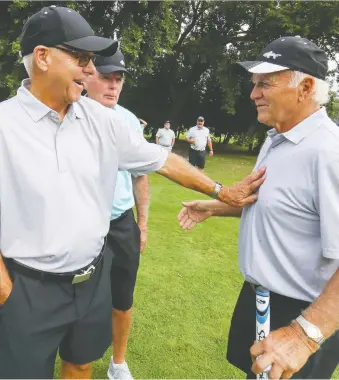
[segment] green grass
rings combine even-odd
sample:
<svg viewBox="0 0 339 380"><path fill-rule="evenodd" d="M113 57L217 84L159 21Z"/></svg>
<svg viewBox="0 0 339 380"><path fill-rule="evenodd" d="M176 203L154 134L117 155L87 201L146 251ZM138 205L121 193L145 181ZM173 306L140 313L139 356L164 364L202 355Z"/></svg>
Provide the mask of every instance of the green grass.
<svg viewBox="0 0 339 380"><path fill-rule="evenodd" d="M209 220L189 231L181 231L176 218L181 206L180 201L207 198L176 185L156 174L150 176L152 194L149 225L149 237L147 249L142 255L135 297L133 327L130 339L127 359L134 377L144 379L165 378L169 379L190 378L244 378L245 374L230 365L225 359L228 330L233 310L242 282L237 261L237 239L239 224L239 219L217 218ZM234 155L217 155L213 158L207 157L206 173L212 178L226 184L231 184L241 179L251 171L255 161L255 157ZM109 349L104 358L95 362L93 378L105 378L111 352ZM339 378L339 370L334 374Z"/></svg>

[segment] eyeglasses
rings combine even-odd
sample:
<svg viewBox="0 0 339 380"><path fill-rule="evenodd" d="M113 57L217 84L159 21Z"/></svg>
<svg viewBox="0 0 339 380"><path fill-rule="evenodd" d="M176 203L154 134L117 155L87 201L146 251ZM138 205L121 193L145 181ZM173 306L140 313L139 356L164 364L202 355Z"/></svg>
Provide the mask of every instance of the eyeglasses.
<svg viewBox="0 0 339 380"><path fill-rule="evenodd" d="M93 64L95 63L96 57L95 55L82 55L82 52L80 52L63 47L59 46L54 46L54 48L65 52L69 54L78 60L78 65L81 67L86 67L92 59Z"/></svg>

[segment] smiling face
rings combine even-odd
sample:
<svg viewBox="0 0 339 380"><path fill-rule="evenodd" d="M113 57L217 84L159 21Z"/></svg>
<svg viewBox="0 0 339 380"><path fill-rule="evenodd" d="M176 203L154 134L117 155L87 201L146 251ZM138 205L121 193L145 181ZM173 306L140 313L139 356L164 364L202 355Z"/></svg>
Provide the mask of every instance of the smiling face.
<svg viewBox="0 0 339 380"><path fill-rule="evenodd" d="M253 74L252 79L254 86L250 96L257 108L258 116L258 121L269 126L274 127L278 125L282 125L290 120L298 111L301 102L299 102L302 89L300 85L295 88L291 88L289 85L291 78L291 71L283 71L278 73L268 74Z"/></svg>
<svg viewBox="0 0 339 380"><path fill-rule="evenodd" d="M94 55L86 52L81 52L77 53L73 52L66 52L65 50L61 50L57 48L50 48L50 52L52 60L52 64L48 67L48 77L50 84L50 88L52 88L55 95L61 98L64 103L70 104L79 100L82 92L84 90L86 81L88 76L93 75L96 71L92 61L88 58ZM83 63L88 63L82 68Z"/></svg>
<svg viewBox="0 0 339 380"><path fill-rule="evenodd" d="M123 87L123 72L114 72L107 74L101 74L97 71L94 75L88 78L87 87L88 96L93 99L97 101L103 105L107 107L114 107L118 103L119 97Z"/></svg>

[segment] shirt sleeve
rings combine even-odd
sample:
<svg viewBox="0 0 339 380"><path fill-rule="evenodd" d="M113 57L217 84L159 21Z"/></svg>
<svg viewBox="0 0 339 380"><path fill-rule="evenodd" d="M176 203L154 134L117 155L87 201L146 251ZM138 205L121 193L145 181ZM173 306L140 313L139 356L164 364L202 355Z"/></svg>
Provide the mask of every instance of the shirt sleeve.
<svg viewBox="0 0 339 380"><path fill-rule="evenodd" d="M187 138L190 139L194 137L192 128L190 128L186 135Z"/></svg>
<svg viewBox="0 0 339 380"><path fill-rule="evenodd" d="M160 137L161 135L161 131L159 128L156 134L157 137Z"/></svg>
<svg viewBox="0 0 339 380"><path fill-rule="evenodd" d="M210 141L211 141L210 132L208 128L207 129L207 140Z"/></svg>
<svg viewBox="0 0 339 380"><path fill-rule="evenodd" d="M339 154L336 159L318 169L318 180L317 189L316 206L318 210L320 218L320 228L323 256L330 259L339 259L339 198L338 194L339 184Z"/></svg>
<svg viewBox="0 0 339 380"><path fill-rule="evenodd" d="M117 150L118 156L118 170L127 170L134 176L141 176L158 170L163 166L167 159L168 155L168 151L160 146L152 143L148 143L141 134L126 125L126 120L115 114L111 113L109 131L109 137Z"/></svg>

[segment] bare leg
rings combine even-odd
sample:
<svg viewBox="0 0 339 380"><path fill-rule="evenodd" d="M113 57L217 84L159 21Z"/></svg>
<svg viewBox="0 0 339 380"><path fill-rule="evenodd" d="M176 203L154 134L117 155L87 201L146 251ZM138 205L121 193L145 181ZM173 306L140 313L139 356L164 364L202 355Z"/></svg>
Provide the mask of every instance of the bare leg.
<svg viewBox="0 0 339 380"><path fill-rule="evenodd" d="M125 360L125 356L127 349L127 345L132 323L132 308L126 311L123 311L112 309L112 318L113 340L112 348L113 350L113 359L115 364L122 364Z"/></svg>
<svg viewBox="0 0 339 380"><path fill-rule="evenodd" d="M92 373L92 363L83 364L79 364L69 363L65 361L62 361L61 368L60 379L91 379Z"/></svg>

